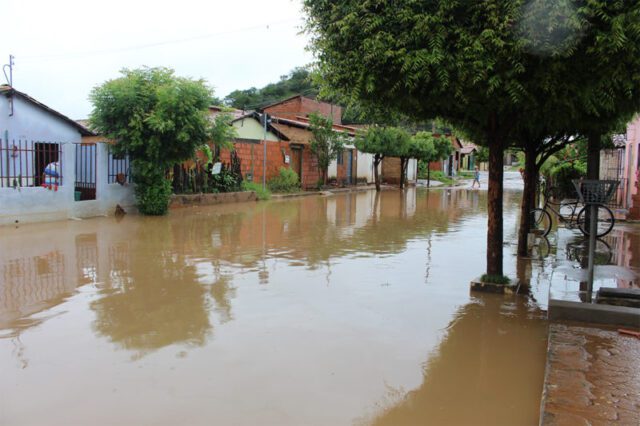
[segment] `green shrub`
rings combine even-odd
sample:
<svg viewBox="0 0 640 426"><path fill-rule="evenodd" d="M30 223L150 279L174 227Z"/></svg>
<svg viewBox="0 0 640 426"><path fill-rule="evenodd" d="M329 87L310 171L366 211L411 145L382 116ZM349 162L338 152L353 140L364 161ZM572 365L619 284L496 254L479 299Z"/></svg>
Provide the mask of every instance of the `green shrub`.
<svg viewBox="0 0 640 426"><path fill-rule="evenodd" d="M554 195L560 198L576 198L577 196L572 180L582 178L586 176L586 163L579 161L571 162L560 163L552 167L549 171L549 175L554 188Z"/></svg>
<svg viewBox="0 0 640 426"><path fill-rule="evenodd" d="M255 191L258 200L267 200L271 198L271 193L268 188L263 188L262 185L257 183L244 181L242 184L242 189L245 191Z"/></svg>
<svg viewBox="0 0 640 426"><path fill-rule="evenodd" d="M508 277L501 275L492 275L484 274L480 277L481 282L506 285L510 283L510 279Z"/></svg>
<svg viewBox="0 0 640 426"><path fill-rule="evenodd" d="M162 215L166 214L172 192L171 183L161 173L147 174L143 177L139 177L138 182L135 188L135 192L138 208L141 213L147 215Z"/></svg>
<svg viewBox="0 0 640 426"><path fill-rule="evenodd" d="M212 176L209 180L208 185L209 191L215 193L235 192L241 190L241 186L242 180L240 176L223 166L220 173Z"/></svg>
<svg viewBox="0 0 640 426"><path fill-rule="evenodd" d="M431 171L430 175L430 179L432 180L439 181L445 184L450 185L454 183L453 179L445 175L444 172L440 171Z"/></svg>
<svg viewBox="0 0 640 426"><path fill-rule="evenodd" d="M300 190L300 185L299 178L296 172L289 168L281 167L279 171L279 175L269 180L268 185L269 189L273 192L280 193L287 193L296 192Z"/></svg>

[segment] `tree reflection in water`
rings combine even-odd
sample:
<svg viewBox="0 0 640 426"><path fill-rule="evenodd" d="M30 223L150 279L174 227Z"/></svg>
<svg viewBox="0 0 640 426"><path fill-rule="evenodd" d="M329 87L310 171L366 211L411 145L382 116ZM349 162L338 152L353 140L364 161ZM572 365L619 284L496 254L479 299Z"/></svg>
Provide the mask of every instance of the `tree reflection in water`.
<svg viewBox="0 0 640 426"><path fill-rule="evenodd" d="M97 316L94 325L95 330L123 348L139 351L139 355L173 344L180 343L199 346L204 344L212 328L206 304L205 289L199 282L199 278L194 265L188 263L186 255L175 250L172 238L172 228L167 220L146 220L139 228L130 253L130 266L128 272L112 283L112 288L105 292L103 297L90 304Z"/></svg>
<svg viewBox="0 0 640 426"><path fill-rule="evenodd" d="M362 423L381 426L390 425L442 424L463 425L495 425L538 424L539 406L543 383L546 346L546 325L541 312L522 299L506 299L501 296L481 295L460 309L448 328L440 345L425 365L423 382L420 387L405 394L400 390L391 389L382 410L372 421L363 419ZM466 401L462 407L459 401ZM531 420L523 423L524 418Z"/></svg>

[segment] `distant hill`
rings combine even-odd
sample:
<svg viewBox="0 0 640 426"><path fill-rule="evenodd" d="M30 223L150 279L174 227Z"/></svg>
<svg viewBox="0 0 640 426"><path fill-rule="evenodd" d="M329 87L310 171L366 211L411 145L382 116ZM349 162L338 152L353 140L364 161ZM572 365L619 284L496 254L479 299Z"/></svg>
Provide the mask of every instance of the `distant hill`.
<svg viewBox="0 0 640 426"><path fill-rule="evenodd" d="M305 67L294 68L288 75L283 75L278 82L269 84L259 89L254 87L244 90L235 90L227 95L224 99L224 104L231 107L249 110L256 109L292 96L300 94L310 97L314 97L318 94L319 90L311 81L310 73Z"/></svg>

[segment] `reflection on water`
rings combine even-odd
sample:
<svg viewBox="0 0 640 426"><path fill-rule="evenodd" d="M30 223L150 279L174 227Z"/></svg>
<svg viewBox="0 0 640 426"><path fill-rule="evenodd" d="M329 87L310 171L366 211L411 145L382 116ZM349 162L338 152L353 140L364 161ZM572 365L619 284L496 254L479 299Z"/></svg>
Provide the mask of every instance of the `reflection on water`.
<svg viewBox="0 0 640 426"><path fill-rule="evenodd" d="M640 288L640 226L622 223L617 225L608 235L596 240L594 279L593 287L594 295L588 298L587 283L588 253L589 241L580 232L563 229L558 229L557 236L557 251L552 258L551 296L555 299L578 301L584 301L593 300L595 293L600 287Z"/></svg>
<svg viewBox="0 0 640 426"><path fill-rule="evenodd" d="M365 192L268 202L181 209L161 218L128 216L119 221L108 218L0 229L0 364L7 366L0 389L6 397L0 404L0 423L126 423L348 424L355 422L387 424L465 419L459 407L502 423L521 424L535 418L541 385L545 330L535 307L500 298L470 298L467 283L484 269L486 237L486 193L477 191L410 191ZM506 245L506 272L531 277L532 295L543 293L543 271L536 262L516 265L513 245ZM505 199L505 236L515 241L519 193L507 192ZM504 409L507 393L523 396ZM66 383L62 394L57 384Z"/></svg>
<svg viewBox="0 0 640 426"><path fill-rule="evenodd" d="M389 399L395 403L381 411L371 423L377 425L449 424L456 425L492 425L537 424L539 412L539 394L544 374L544 365L538 361L545 358L547 336L544 317L539 310L528 305L521 299L509 300L492 295L480 295L457 311L434 355L428 359L424 367L424 379L419 387L395 401L392 393ZM503 401L498 410L491 401ZM452 410L457 404L460 409Z"/></svg>

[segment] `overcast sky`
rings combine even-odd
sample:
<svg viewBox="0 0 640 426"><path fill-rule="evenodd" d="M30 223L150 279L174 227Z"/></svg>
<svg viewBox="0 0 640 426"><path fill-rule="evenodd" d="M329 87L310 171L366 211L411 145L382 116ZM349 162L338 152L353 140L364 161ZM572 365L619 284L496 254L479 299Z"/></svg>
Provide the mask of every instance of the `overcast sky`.
<svg viewBox="0 0 640 426"><path fill-rule="evenodd" d="M100 2L84 0L31 1L27 0L0 0L2 35L0 39L0 64L8 63L10 53L16 57L13 75L14 87L73 119L86 118L92 109L88 97L92 88L106 80L118 77L120 69L144 66L164 66L173 68L178 75L205 79L214 89L217 96L223 97L233 90L260 87L275 81L295 67L309 64L313 57L306 50L307 36L299 34L302 23L301 0L264 0L218 1L112 0ZM0 75L0 83L6 83L4 75Z"/></svg>

